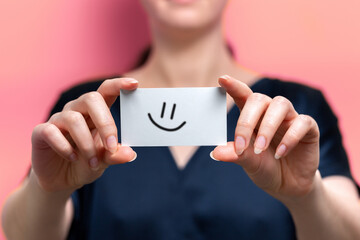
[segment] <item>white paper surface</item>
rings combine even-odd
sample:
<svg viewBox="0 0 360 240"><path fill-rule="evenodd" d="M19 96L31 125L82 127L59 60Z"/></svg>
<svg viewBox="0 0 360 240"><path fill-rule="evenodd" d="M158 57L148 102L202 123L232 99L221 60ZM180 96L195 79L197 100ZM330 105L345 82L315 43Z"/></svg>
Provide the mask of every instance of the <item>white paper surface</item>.
<svg viewBox="0 0 360 240"><path fill-rule="evenodd" d="M217 87L209 87L205 88L139 88L133 91L120 90L121 143L130 146L187 146L191 145L195 146L208 145L225 145L227 140L227 125L226 94L223 88Z"/></svg>

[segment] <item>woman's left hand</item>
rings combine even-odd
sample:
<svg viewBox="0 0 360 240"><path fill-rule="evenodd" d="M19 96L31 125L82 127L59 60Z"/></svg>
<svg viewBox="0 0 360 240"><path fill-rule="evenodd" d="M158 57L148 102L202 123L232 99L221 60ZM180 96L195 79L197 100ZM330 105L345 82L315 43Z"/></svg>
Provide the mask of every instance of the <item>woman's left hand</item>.
<svg viewBox="0 0 360 240"><path fill-rule="evenodd" d="M316 122L312 117L298 114L289 100L280 96L271 98L263 94L255 93L245 84L229 76L224 76L219 79L219 83L233 99L241 111L235 132L235 142L227 142L227 146L217 146L212 153L213 157L218 160L228 162L233 162L241 165L248 175L256 185L280 200L295 199L299 197L303 197L310 193L315 184L315 177L319 162L319 130Z"/></svg>

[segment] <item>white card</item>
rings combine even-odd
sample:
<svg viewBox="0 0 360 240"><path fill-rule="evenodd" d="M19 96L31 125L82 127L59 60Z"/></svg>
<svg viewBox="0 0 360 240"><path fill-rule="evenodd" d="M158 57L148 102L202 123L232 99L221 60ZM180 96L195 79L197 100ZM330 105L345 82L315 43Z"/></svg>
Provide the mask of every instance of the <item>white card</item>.
<svg viewBox="0 0 360 240"><path fill-rule="evenodd" d="M227 140L227 123L226 94L225 90L219 87L207 87L205 88L139 88L133 91L121 90L120 97L121 143L130 146L182 146L221 145L225 145Z"/></svg>

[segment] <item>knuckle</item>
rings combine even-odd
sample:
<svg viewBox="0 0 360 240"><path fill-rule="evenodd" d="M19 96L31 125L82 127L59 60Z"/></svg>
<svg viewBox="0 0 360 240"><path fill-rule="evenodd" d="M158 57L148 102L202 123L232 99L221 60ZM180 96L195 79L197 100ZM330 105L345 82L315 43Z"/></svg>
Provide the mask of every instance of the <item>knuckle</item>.
<svg viewBox="0 0 360 240"><path fill-rule="evenodd" d="M254 93L250 96L250 100L255 101L262 101L267 100L268 97L266 95L259 93Z"/></svg>
<svg viewBox="0 0 360 240"><path fill-rule="evenodd" d="M281 106L288 107L290 103L288 99L282 96L277 96L273 98L273 103Z"/></svg>
<svg viewBox="0 0 360 240"><path fill-rule="evenodd" d="M103 129L106 129L113 128L115 125L114 121L111 119L107 118L103 120L101 121L103 122L99 123L99 127Z"/></svg>
<svg viewBox="0 0 360 240"><path fill-rule="evenodd" d="M266 121L262 121L261 125L261 129L273 129L277 127L277 121L276 123L275 118L271 117L268 117Z"/></svg>
<svg viewBox="0 0 360 240"><path fill-rule="evenodd" d="M83 121L84 119L81 113L73 111L68 111L70 112L67 112L64 116L66 122L72 125L77 124Z"/></svg>
<svg viewBox="0 0 360 240"><path fill-rule="evenodd" d="M72 148L71 150L70 144L66 143L67 142L63 142L59 144L58 147L59 151L63 153L66 153L71 152Z"/></svg>
<svg viewBox="0 0 360 240"><path fill-rule="evenodd" d="M112 81L113 83L114 79L107 79L104 81L103 82L101 85L105 86L111 84Z"/></svg>
<svg viewBox="0 0 360 240"><path fill-rule="evenodd" d="M289 140L294 141L299 141L300 139L298 131L295 129L290 128L288 131L288 132L287 136Z"/></svg>
<svg viewBox="0 0 360 240"><path fill-rule="evenodd" d="M244 120L240 120L237 125L237 127L248 129L253 129L253 128L252 124L248 121Z"/></svg>
<svg viewBox="0 0 360 240"><path fill-rule="evenodd" d="M98 101L102 98L102 96L99 92L95 91L91 91L93 92L86 93L84 96L85 103L86 102L90 103Z"/></svg>
<svg viewBox="0 0 360 240"><path fill-rule="evenodd" d="M56 126L52 124L48 123L46 124L39 125L40 135L41 135L46 138L47 138L51 135L53 134L56 129Z"/></svg>
<svg viewBox="0 0 360 240"><path fill-rule="evenodd" d="M53 114L48 121L49 123L53 123L55 120L56 119L57 119L61 116L62 112L58 112L54 114Z"/></svg>
<svg viewBox="0 0 360 240"><path fill-rule="evenodd" d="M75 100L73 100L68 102L64 105L63 110L64 111L71 109L71 106L74 104Z"/></svg>
<svg viewBox="0 0 360 240"><path fill-rule="evenodd" d="M298 117L300 121L301 121L305 124L307 125L311 125L312 124L314 120L313 121L312 117L308 116L309 115L300 114Z"/></svg>
<svg viewBox="0 0 360 240"><path fill-rule="evenodd" d="M46 123L44 124L45 123L37 125L36 125L33 130L32 133L32 140L42 133L42 131Z"/></svg>
<svg viewBox="0 0 360 240"><path fill-rule="evenodd" d="M95 152L94 148L92 144L82 144L81 146L77 146L81 149L82 152L87 153L86 155L93 155L93 152Z"/></svg>

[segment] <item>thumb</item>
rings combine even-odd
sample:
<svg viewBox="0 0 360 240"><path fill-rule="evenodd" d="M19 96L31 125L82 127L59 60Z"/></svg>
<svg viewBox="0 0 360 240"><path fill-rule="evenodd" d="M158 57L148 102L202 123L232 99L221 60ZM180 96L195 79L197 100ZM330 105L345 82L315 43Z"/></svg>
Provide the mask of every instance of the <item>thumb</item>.
<svg viewBox="0 0 360 240"><path fill-rule="evenodd" d="M219 161L228 162L232 162L237 164L243 167L245 171L249 174L256 173L259 168L261 164L263 154L267 154L268 153L264 152L260 154L259 155L254 153L253 144L250 144L246 150L240 155L237 155L235 151L235 146L234 142L228 142L226 146L217 146L210 154L212 158Z"/></svg>
<svg viewBox="0 0 360 240"><path fill-rule="evenodd" d="M137 155L135 151L133 151L131 147L127 146L124 146L120 144L118 144L118 148L116 152L115 153L111 153L108 151L105 152L104 160L105 164L110 165L121 164L125 163L130 162L136 159Z"/></svg>

